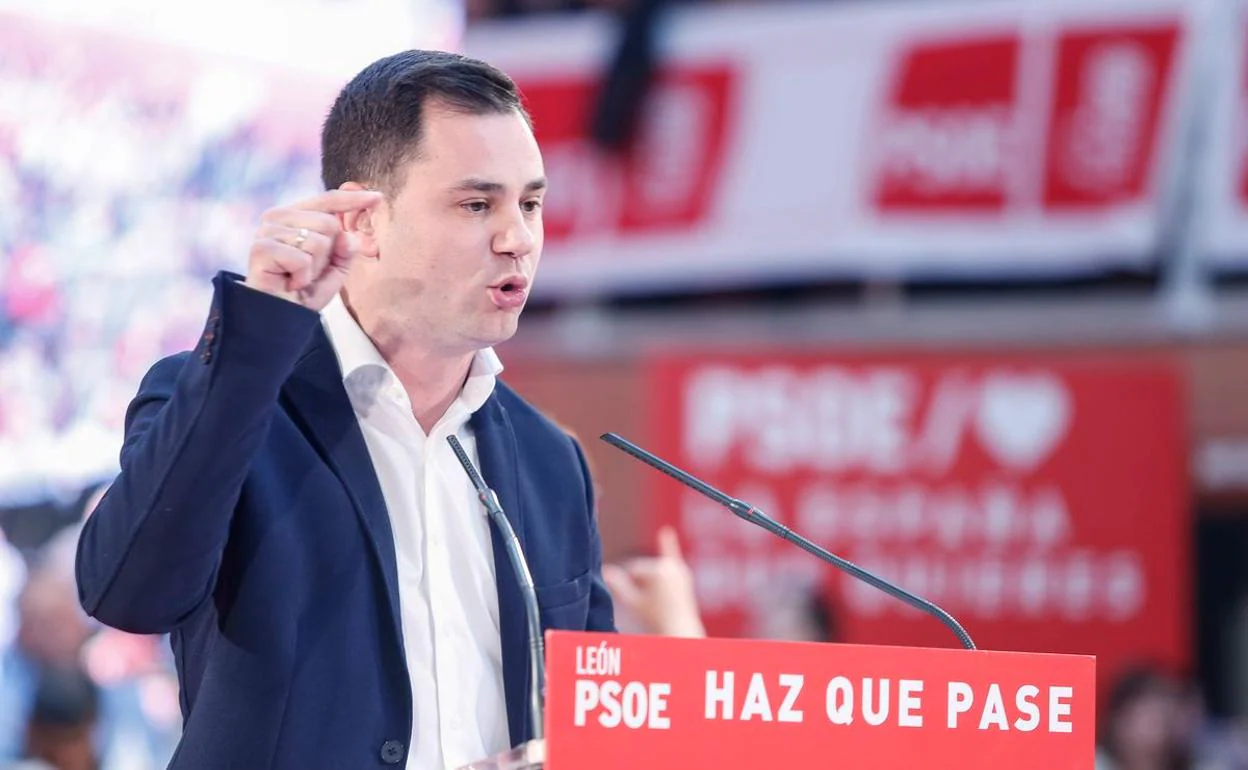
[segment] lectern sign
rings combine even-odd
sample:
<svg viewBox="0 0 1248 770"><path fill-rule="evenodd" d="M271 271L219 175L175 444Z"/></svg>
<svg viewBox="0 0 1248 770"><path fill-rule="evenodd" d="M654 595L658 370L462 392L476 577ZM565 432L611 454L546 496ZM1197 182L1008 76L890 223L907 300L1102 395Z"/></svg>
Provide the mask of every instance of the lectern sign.
<svg viewBox="0 0 1248 770"><path fill-rule="evenodd" d="M547 770L651 768L743 768L825 766L879 770L1000 770L1093 769L1095 732L1095 665L1092 657L901 647L817 644L731 639L686 640L657 637L553 632L548 635Z"/></svg>

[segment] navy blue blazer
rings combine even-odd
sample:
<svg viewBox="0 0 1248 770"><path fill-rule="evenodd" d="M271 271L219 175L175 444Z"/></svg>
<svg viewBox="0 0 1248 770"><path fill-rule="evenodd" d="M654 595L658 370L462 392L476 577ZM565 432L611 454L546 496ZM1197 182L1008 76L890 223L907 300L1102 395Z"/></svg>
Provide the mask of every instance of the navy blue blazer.
<svg viewBox="0 0 1248 770"><path fill-rule="evenodd" d="M411 687L403 652L393 536L386 506L333 351L315 312L243 286L230 273L220 273L205 333L194 351L161 360L146 375L127 413L120 473L82 531L76 571L81 602L89 614L112 627L136 633L170 633L180 682L184 732L170 768L216 770L352 770L405 763L412 734ZM537 589L543 628L614 631L612 604L601 578L601 551L587 466L580 445L502 383L472 419L484 478L495 489L527 555ZM497 531L493 533L507 714L513 746L533 735L528 713L527 633L518 584Z"/></svg>

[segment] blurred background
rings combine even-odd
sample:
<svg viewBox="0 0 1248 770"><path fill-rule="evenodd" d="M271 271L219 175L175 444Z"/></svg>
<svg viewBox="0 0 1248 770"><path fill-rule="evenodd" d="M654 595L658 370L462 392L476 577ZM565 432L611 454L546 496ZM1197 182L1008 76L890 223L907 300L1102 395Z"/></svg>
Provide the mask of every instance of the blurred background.
<svg viewBox="0 0 1248 770"><path fill-rule="evenodd" d="M139 770L164 767L179 735L178 697L167 643L99 628L78 609L72 570L77 527L115 471L125 408L145 370L160 356L192 346L203 325L215 270L241 270L259 212L317 190L319 125L337 89L369 61L410 46L457 49L493 61L518 79L532 112L551 182L544 264L520 335L501 350L510 384L582 437L598 478L607 559L653 553L659 527L677 528L711 635L953 647L943 626L831 571L596 441L613 430L756 505L830 549L946 606L985 648L1096 654L1104 768L1248 768L1248 110L1248 0L705 0L234 0L182 5L145 0L0 0L0 767Z"/></svg>

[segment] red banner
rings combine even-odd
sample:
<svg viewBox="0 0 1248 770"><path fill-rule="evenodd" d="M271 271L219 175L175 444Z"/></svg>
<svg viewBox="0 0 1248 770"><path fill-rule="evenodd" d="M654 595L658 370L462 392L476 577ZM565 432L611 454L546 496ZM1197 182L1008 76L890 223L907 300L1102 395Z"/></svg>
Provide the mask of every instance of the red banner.
<svg viewBox="0 0 1248 770"><path fill-rule="evenodd" d="M711 639L701 640L554 632L548 635L547 766L550 770L653 768L765 768L825 766L879 770L999 770L1093 770L1095 725L1094 660L1084 657Z"/></svg>
<svg viewBox="0 0 1248 770"><path fill-rule="evenodd" d="M973 40L959 39L915 43L903 54L886 102L881 108L880 129L863 137L867 152L878 155L875 206L881 211L937 211L1002 212L1011 189L1016 187L1024 158L1018 146L1018 62L1022 45L1021 36L1015 32Z"/></svg>
<svg viewBox="0 0 1248 770"><path fill-rule="evenodd" d="M1189 656L1189 499L1179 381L1168 365L1154 361L1104 361L1012 356L833 357L826 355L719 357L695 355L658 360L653 366L654 451L709 482L758 506L815 542L949 609L984 649L1096 654L1103 672L1142 657L1180 667ZM957 643L946 628L876 590L843 575L656 473L650 479L655 524L672 523L680 528L711 634L773 636L786 633L781 616L803 590L825 596L838 640L945 647Z"/></svg>
<svg viewBox="0 0 1248 770"><path fill-rule="evenodd" d="M901 56L887 99L880 108L879 129L864 136L866 154L877 158L875 206L882 214L903 212L994 213L1029 207L1042 198L1045 207L1055 211L1099 210L1148 199L1163 111L1172 90L1172 69L1182 25L1176 20L1161 22L1086 23L1062 30L1053 45L1053 71L1020 77L1021 59L1044 40L1013 33L958 37L911 43ZM1038 103L1050 103L1047 133L1032 130ZM1044 163L1043 175L1035 172L1038 160Z"/></svg>
<svg viewBox="0 0 1248 770"><path fill-rule="evenodd" d="M596 73L521 77L519 84L534 122L549 174L562 182L563 189L553 191L544 208L546 235L555 244L572 237L634 236L692 229L704 224L715 201L731 128L730 121L738 106L733 102L737 76L729 65L679 66L661 71L654 85L658 104L641 118L635 146L618 156L597 147L588 137L600 85Z"/></svg>
<svg viewBox="0 0 1248 770"><path fill-rule="evenodd" d="M802 278L952 274L960 276L1085 274L1119 266L1146 267L1155 261L1183 120L1195 51L1203 51L1203 0L1138 0L1126 6L1057 0L1034 6L949 0L917 10L870 3L762 3L728 9L715 5L678 9L665 30L664 59L638 111L637 142L619 156L599 147L589 136L619 32L606 16L536 21L517 27L483 25L468 31L464 49L504 68L518 80L531 106L551 183L545 210L549 246L538 291L552 296L713 287Z"/></svg>
<svg viewBox="0 0 1248 770"><path fill-rule="evenodd" d="M1051 208L1074 210L1095 210L1123 202L1146 200L1151 171L1156 165L1156 142L1163 105L1170 91L1171 71L1180 31L1178 21L1165 24L1119 24L1063 32L1058 42L1056 84L1049 128L1044 201Z"/></svg>

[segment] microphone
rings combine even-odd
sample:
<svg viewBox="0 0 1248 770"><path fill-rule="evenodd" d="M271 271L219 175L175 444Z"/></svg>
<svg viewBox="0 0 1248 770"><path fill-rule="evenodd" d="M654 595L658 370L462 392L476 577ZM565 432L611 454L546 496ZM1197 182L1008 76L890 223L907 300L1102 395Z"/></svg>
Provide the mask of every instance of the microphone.
<svg viewBox="0 0 1248 770"><path fill-rule="evenodd" d="M543 736L543 717L545 684L544 645L541 630L539 609L534 583L516 534L503 512L496 493L490 489L456 437L451 435L446 438L456 457L477 491L478 497L493 524L499 531L505 544L510 561L518 579L523 597L529 637L529 661L532 686L530 693L530 714L534 740L541 740Z"/></svg>
<svg viewBox="0 0 1248 770"><path fill-rule="evenodd" d="M726 494L614 433L601 435L602 440L667 475L725 507L737 516L774 534L860 580L921 611L934 617L951 630L967 650L976 649L972 639L958 621L942 608L824 549L775 520L756 507Z"/></svg>

